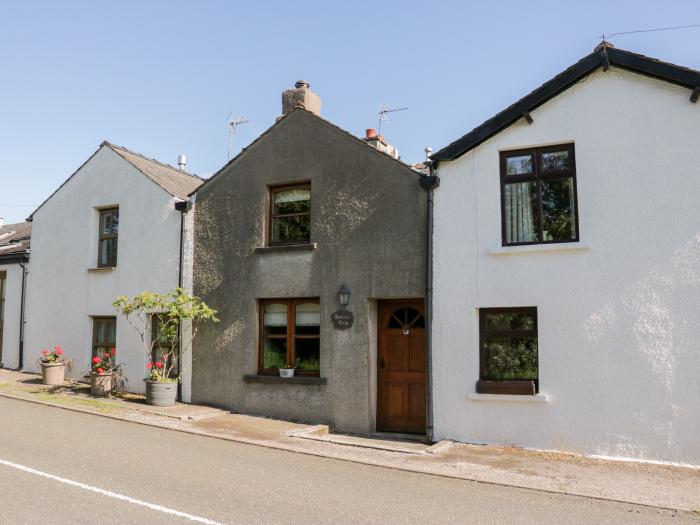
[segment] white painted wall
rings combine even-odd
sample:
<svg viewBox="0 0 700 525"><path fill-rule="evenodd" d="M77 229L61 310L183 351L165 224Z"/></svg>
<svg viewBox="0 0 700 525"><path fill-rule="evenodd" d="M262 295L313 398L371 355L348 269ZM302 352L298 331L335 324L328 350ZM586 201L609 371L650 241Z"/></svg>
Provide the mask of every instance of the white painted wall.
<svg viewBox="0 0 700 525"><path fill-rule="evenodd" d="M0 263L0 272L6 271L6 283L4 316L2 350L2 363L4 368L17 368L19 364L20 327L22 284L22 267L17 263L2 265Z"/></svg>
<svg viewBox="0 0 700 525"><path fill-rule="evenodd" d="M455 161L439 164L441 187L435 192L434 305L434 423L436 439L450 438L465 442L513 444L527 447L700 465L700 198L700 164L697 157L700 134L700 104L689 103L689 90L614 68L605 73L600 70L535 111L532 126L522 120ZM501 247L499 151L567 142L575 142L581 243L590 248L576 251L556 250L522 253L516 248L493 254L492 248ZM481 307L537 306L539 319L539 391L549 399L545 402L486 401L470 399L479 376L478 311Z"/></svg>
<svg viewBox="0 0 700 525"><path fill-rule="evenodd" d="M122 361L129 391L144 392L145 386L147 355L138 335L125 319L116 314L112 304L118 295L132 296L145 290L164 293L178 285L181 213L174 208L174 198L108 147L102 147L68 182L34 214L30 276L27 287L25 345L25 370L38 371L37 361L43 348L61 345L73 363L70 377L79 378L90 369L92 337L92 316L117 316L117 341L118 363ZM98 223L98 206L119 205L119 232L117 269L107 272L88 271L97 267Z"/></svg>

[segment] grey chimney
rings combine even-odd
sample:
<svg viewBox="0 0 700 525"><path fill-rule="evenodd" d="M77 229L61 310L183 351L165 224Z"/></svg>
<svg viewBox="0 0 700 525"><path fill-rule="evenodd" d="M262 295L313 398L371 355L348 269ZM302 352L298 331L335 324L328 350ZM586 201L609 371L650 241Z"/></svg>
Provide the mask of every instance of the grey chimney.
<svg viewBox="0 0 700 525"><path fill-rule="evenodd" d="M300 106L313 113L320 116L321 110L321 100L319 96L310 90L310 84L304 80L300 80L295 83L295 88L286 90L282 94L282 111L284 115L292 111L295 107Z"/></svg>

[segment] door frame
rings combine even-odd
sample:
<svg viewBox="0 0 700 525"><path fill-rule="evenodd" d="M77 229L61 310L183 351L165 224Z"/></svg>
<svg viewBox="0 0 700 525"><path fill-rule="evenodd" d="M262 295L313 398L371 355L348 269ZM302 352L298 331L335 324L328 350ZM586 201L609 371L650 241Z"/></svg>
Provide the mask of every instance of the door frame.
<svg viewBox="0 0 700 525"><path fill-rule="evenodd" d="M391 299L376 299L376 358L375 362L376 370L375 378L376 382L376 398L375 431L385 433L426 435L427 431L428 391L428 372L427 361L428 357L427 353L428 349L427 338L428 333L426 325L425 332L426 358L425 379L426 391L425 395L426 415L426 428L421 432L414 432L402 430L386 430L381 428L383 423L382 412L383 391L382 384L382 369L381 365L382 353L382 336L384 325L384 318L383 314L384 308L391 308L392 310L403 307L412 307L417 309L426 318L425 298L413 298Z"/></svg>

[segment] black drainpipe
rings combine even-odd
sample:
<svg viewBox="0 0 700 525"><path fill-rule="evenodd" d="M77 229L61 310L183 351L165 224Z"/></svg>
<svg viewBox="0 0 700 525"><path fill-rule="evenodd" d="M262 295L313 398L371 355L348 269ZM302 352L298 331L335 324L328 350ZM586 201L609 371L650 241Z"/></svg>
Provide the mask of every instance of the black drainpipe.
<svg viewBox="0 0 700 525"><path fill-rule="evenodd" d="M19 263L22 270L21 295L20 310L20 337L19 344L18 367L20 371L23 369L24 353L24 344L25 304L26 282L27 269L26 266L26 260Z"/></svg>
<svg viewBox="0 0 700 525"><path fill-rule="evenodd" d="M429 175L420 177L419 181L421 186L427 190L426 250L425 256L426 272L426 296L425 300L426 318L426 345L427 361L426 366L427 370L426 387L426 436L431 443L434 437L433 426L433 403L432 380L432 333L433 289L433 222L434 218L433 207L433 198L434 190L439 186L440 182L432 162L428 160L429 170Z"/></svg>

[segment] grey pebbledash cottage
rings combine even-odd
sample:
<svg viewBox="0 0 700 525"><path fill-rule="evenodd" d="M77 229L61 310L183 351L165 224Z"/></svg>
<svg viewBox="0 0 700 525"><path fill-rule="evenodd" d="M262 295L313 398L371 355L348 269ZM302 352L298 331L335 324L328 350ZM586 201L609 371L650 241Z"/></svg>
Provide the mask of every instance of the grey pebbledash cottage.
<svg viewBox="0 0 700 525"><path fill-rule="evenodd" d="M193 292L220 313L221 324L202 327L193 346L191 402L222 406L240 412L331 424L336 429L352 432L392 431L426 433L426 334L424 297L426 278L426 190L418 183L422 174L399 160L395 150L370 130L366 139L359 139L320 117L320 100L303 81L283 94L283 117L195 192L194 200ZM294 378L281 378L278 369L287 366L297 367Z"/></svg>

